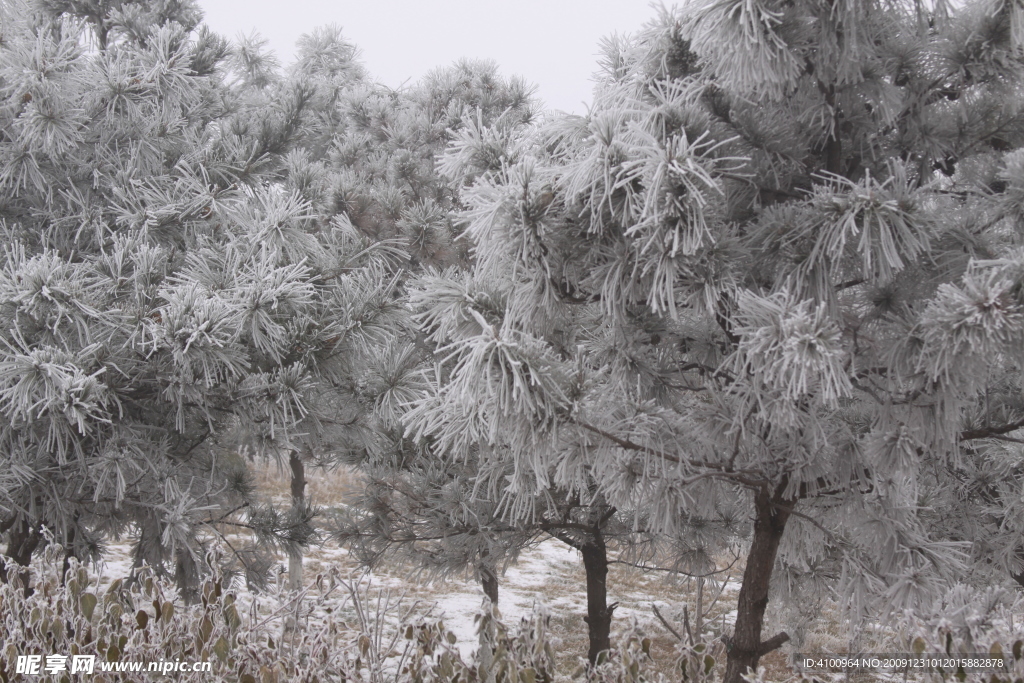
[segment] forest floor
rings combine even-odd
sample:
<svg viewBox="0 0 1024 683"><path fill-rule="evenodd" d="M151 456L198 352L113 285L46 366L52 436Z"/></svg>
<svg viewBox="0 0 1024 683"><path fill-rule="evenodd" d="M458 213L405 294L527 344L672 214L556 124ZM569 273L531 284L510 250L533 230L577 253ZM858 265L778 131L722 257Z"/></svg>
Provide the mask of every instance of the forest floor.
<svg viewBox="0 0 1024 683"><path fill-rule="evenodd" d="M308 622L327 619L327 613L336 612L351 618L352 601L345 590L338 590L335 608L312 599L317 578L333 575L360 587L362 596L371 612L382 608L381 599L388 601L387 618L393 622L399 611L439 618L458 638L457 645L464 658L471 657L477 643L474 617L480 612L483 596L479 583L468 576L439 580L417 573L415 568L396 564L371 572L364 571L346 550L329 541L323 545L309 548L304 559L303 577L310 596L303 618ZM572 673L582 667L587 649L585 575L579 553L553 538L524 551L500 579L499 611L505 624L513 628L539 608L551 615L550 625L560 672ZM608 602L615 603L612 642L633 628L652 640L651 653L658 670L674 681L677 638L666 625L685 638L684 604L692 627L696 600L696 580L612 563L608 575ZM732 627L742 568L742 560L704 586L705 617L701 636L722 655L721 634ZM360 484L347 470L308 473L307 494L316 505L343 501ZM253 613L282 621L290 595L283 588L287 559L283 556L277 575L282 585L257 595L238 585L239 602L255 608ZM101 586L128 574L132 563L130 538L109 544L99 579ZM843 652L837 621L826 613L804 643L805 652ZM265 496L282 508L288 505L287 473L269 465L258 470L258 483ZM793 676L788 645L762 658L766 681L783 681ZM766 633L775 634L772 624L766 624Z"/></svg>

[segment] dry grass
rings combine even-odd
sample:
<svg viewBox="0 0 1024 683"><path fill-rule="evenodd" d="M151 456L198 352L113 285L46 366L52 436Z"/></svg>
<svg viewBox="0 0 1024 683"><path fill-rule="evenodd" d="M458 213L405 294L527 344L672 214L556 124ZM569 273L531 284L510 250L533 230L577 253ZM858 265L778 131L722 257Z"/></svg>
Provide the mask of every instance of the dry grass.
<svg viewBox="0 0 1024 683"><path fill-rule="evenodd" d="M316 504L328 504L343 501L357 491L360 485L359 474L346 466L340 465L330 469L307 467L305 471L306 485L306 496ZM258 489L262 494L277 503L287 503L290 497L290 473L286 462L278 463L270 459L253 465L252 469Z"/></svg>

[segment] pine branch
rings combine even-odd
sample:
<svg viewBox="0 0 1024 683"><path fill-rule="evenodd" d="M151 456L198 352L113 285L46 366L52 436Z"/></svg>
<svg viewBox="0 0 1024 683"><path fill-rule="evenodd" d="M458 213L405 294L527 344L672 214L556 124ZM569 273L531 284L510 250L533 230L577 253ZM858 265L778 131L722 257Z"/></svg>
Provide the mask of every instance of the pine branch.
<svg viewBox="0 0 1024 683"><path fill-rule="evenodd" d="M581 421L575 423L587 430L599 435L626 449L645 453L673 463L689 465L695 468L706 468L712 471L699 474L690 479L679 482L680 486L688 486L701 480L711 478L715 478L732 480L749 488L761 488L769 482L765 479L754 479L746 476L752 472L731 470L731 466L703 461L683 460L669 454L661 452L607 432L597 427Z"/></svg>
<svg viewBox="0 0 1024 683"><path fill-rule="evenodd" d="M739 346L741 339L732 329L732 324L728 317L725 307L726 301L724 294L719 301L715 313L715 319L720 328L722 329L730 343L735 347Z"/></svg>
<svg viewBox="0 0 1024 683"><path fill-rule="evenodd" d="M992 426L959 432L959 441L967 441L988 438L1002 435L1024 428L1024 417L1019 420L1013 422L996 426Z"/></svg>

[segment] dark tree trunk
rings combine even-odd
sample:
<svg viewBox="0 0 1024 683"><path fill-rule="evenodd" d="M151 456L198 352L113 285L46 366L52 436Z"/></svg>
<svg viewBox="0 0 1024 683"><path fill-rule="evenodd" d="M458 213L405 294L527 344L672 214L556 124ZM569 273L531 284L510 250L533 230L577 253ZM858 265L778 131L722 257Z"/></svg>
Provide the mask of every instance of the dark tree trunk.
<svg viewBox="0 0 1024 683"><path fill-rule="evenodd" d="M38 547L42 539L38 526L32 523L26 517L20 517L9 529L6 555L18 565L22 567L29 567L33 554ZM30 576L28 570L20 570L20 574L26 598L33 593L30 583ZM0 578L6 583L9 579L9 571L15 571L15 567L7 567L0 563Z"/></svg>
<svg viewBox="0 0 1024 683"><path fill-rule="evenodd" d="M819 88L823 89L827 103L834 113L833 128L832 134L826 142L824 150L825 156L825 170L836 175L843 175L843 149L840 134L841 121L843 117L841 112L836 109L835 88L831 85L826 88L819 81Z"/></svg>
<svg viewBox="0 0 1024 683"><path fill-rule="evenodd" d="M499 586L497 578L492 568L487 563L482 563L479 569L481 584L485 595L490 601L493 607L498 605L499 591Z"/></svg>
<svg viewBox="0 0 1024 683"><path fill-rule="evenodd" d="M614 605L610 609L607 604L607 580L608 564L606 546L599 526L595 528L593 536L580 548L586 573L587 591L587 615L584 620L588 624L589 636L589 643L588 659L591 664L595 664L599 653L610 649L610 627Z"/></svg>
<svg viewBox="0 0 1024 683"><path fill-rule="evenodd" d="M160 577L172 576L182 598L188 604L195 604L200 598L199 589L200 567L187 548L177 548L173 556L161 541L162 534L160 518L154 513L147 513L135 519L139 534L133 550L133 569L139 569L146 565L150 566ZM134 572L130 582L138 581L138 574Z"/></svg>
<svg viewBox="0 0 1024 683"><path fill-rule="evenodd" d="M304 498L304 491L307 482L304 477L304 465L300 457L296 451L291 451L289 459L289 463L291 474L290 489L292 500L302 502Z"/></svg>
<svg viewBox="0 0 1024 683"><path fill-rule="evenodd" d="M306 482L304 475L304 466L300 456L296 451L291 451L289 461L291 476L290 488L293 517L293 523L298 524L303 517L305 503L304 498ZM289 564L288 579L289 589L294 592L302 589L302 566L303 558L301 550L297 549L289 553Z"/></svg>
<svg viewBox="0 0 1024 683"><path fill-rule="evenodd" d="M199 584L200 572L195 560L187 549L180 548L176 550L175 565L175 583L179 589L179 593L186 604L191 605L196 603L200 600Z"/></svg>
<svg viewBox="0 0 1024 683"><path fill-rule="evenodd" d="M825 152L826 157L825 164L828 171L837 175L842 175L843 168L842 164L843 158L842 142L839 136L839 132L837 129L826 143Z"/></svg>
<svg viewBox="0 0 1024 683"><path fill-rule="evenodd" d="M1020 587L1024 588L1024 571L1020 572L1014 572L1010 571L1010 576ZM1024 560L1024 552L1017 551L1016 557L1019 561ZM995 500L991 500L991 502L998 502Z"/></svg>
<svg viewBox="0 0 1024 683"><path fill-rule="evenodd" d="M147 564L157 570L162 568L164 557L164 552L160 542L161 533L159 520L154 513L147 513L135 519L139 534L133 550L133 568L137 569Z"/></svg>
<svg viewBox="0 0 1024 683"><path fill-rule="evenodd" d="M737 613L733 636L727 642L727 664L723 683L742 683L742 675L757 668L760 657L779 647L790 638L783 632L765 641L761 640L764 614L768 603L769 584L777 553L792 507L797 501L783 498L782 493L786 487L783 482L772 495L768 490L759 490L754 497L755 513L753 540L748 555L738 600Z"/></svg>

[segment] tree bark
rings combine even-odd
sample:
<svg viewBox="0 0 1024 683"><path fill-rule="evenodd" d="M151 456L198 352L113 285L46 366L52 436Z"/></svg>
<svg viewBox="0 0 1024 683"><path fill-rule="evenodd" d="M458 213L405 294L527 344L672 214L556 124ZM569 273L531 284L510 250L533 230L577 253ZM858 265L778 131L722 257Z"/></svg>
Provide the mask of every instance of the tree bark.
<svg viewBox="0 0 1024 683"><path fill-rule="evenodd" d="M185 548L177 548L174 565L175 571L174 578L181 597L187 605L196 604L200 599L199 583L200 571L191 553Z"/></svg>
<svg viewBox="0 0 1024 683"><path fill-rule="evenodd" d="M304 507L304 494L306 483L304 476L304 466L300 457L296 451L290 451L289 462L291 473L291 479L290 486L293 517L296 523L302 518ZM303 557L300 549L289 552L288 579L288 587L291 592L301 591L303 579Z"/></svg>
<svg viewBox="0 0 1024 683"><path fill-rule="evenodd" d="M614 605L610 609L607 604L607 580L608 564L606 547L600 527L595 527L592 537L580 548L586 573L587 591L587 615L584 619L588 625L589 635L589 644L588 659L591 665L595 664L599 653L610 649L610 628Z"/></svg>
<svg viewBox="0 0 1024 683"><path fill-rule="evenodd" d="M479 569L481 584L485 595L490 601L493 607L498 605L499 591L499 586L497 578L492 568L487 563L482 563Z"/></svg>
<svg viewBox="0 0 1024 683"><path fill-rule="evenodd" d="M696 607L695 613L694 631L698 640L703 642L704 613L704 598L705 577L697 577L697 584Z"/></svg>
<svg viewBox="0 0 1024 683"><path fill-rule="evenodd" d="M772 494L766 489L759 490L755 496L755 514L753 538L748 555L739 596L733 636L726 640L727 662L723 683L743 683L742 675L757 668L760 657L779 647L790 638L787 634L781 633L765 641L761 640L764 616L768 601L768 594L771 576L780 543L795 500L785 499L782 494L786 486L784 481Z"/></svg>
<svg viewBox="0 0 1024 683"><path fill-rule="evenodd" d="M34 552L38 548L42 538L39 528L26 517L22 517L12 525L8 532L8 542L6 555L18 565L24 568L29 566ZM30 575L26 568L19 572L26 597L30 596L33 590L30 584ZM9 572L15 569L4 566L0 561L0 579L6 583L10 579Z"/></svg>

